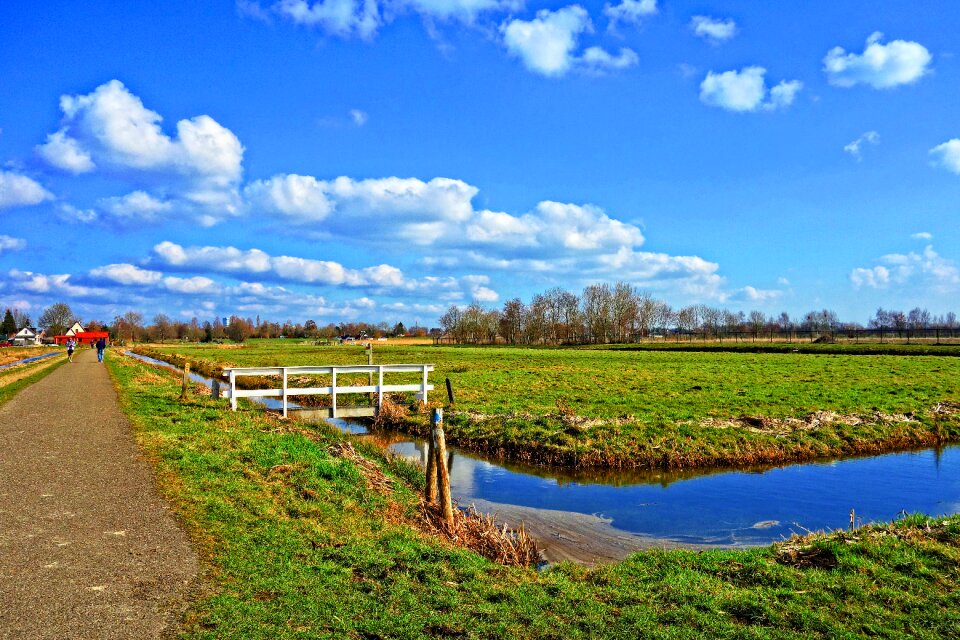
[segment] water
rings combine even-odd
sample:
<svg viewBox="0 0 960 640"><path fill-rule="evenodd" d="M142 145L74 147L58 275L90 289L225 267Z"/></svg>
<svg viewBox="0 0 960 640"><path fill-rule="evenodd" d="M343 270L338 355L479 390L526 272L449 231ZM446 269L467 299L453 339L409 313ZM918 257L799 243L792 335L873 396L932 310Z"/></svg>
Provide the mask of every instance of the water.
<svg viewBox="0 0 960 640"><path fill-rule="evenodd" d="M587 471L554 470L485 460L480 456L450 447L451 493L463 506L482 499L492 503L597 515L610 519L612 526L625 532L686 543L726 546L766 545L795 533L848 527L850 510L855 509L857 524L893 520L903 512L945 515L960 512L960 445L940 449L745 470L706 470L675 472ZM369 434L400 455L423 461L426 456L426 444L399 433ZM330 421L342 429L355 434L367 434L365 426L341 420ZM209 380L198 375L195 380L209 385ZM137 355L141 360L171 366Z"/></svg>
<svg viewBox="0 0 960 640"><path fill-rule="evenodd" d="M13 362L0 366L0 370L10 368L19 365L34 362L40 360L44 358L51 357L63 353L59 351L55 351Z"/></svg>

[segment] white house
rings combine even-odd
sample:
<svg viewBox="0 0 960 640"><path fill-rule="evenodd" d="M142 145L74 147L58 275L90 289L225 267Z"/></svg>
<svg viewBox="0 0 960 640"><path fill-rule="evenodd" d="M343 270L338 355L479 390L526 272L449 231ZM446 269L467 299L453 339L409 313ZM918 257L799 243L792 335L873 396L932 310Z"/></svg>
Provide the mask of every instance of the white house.
<svg viewBox="0 0 960 640"><path fill-rule="evenodd" d="M39 330L33 327L25 327L16 334L13 339L13 344L16 346L33 346L40 345L45 334L44 330Z"/></svg>
<svg viewBox="0 0 960 640"><path fill-rule="evenodd" d="M63 334L74 338L78 333L86 331L79 322L75 322L72 327Z"/></svg>

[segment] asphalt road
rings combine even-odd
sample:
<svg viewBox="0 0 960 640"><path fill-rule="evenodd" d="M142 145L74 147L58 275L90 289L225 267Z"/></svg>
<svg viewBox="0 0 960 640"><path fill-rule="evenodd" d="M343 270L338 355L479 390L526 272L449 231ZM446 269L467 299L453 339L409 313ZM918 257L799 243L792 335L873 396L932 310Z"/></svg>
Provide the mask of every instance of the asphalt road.
<svg viewBox="0 0 960 640"><path fill-rule="evenodd" d="M199 568L196 555L164 501L158 496L151 471L134 442L130 424L121 411L105 366L97 362L95 350L80 349L74 358L0 408L0 638L156 638L174 632Z"/></svg>

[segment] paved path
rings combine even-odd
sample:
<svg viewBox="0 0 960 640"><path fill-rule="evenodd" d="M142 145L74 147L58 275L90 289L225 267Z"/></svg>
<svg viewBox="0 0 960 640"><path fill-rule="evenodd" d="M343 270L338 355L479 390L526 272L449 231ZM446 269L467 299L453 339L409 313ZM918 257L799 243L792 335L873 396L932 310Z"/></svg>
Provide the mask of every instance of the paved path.
<svg viewBox="0 0 960 640"><path fill-rule="evenodd" d="M98 364L94 350L80 349L74 358L0 408L0 638L158 638L178 620L197 570L197 559L187 539L155 489L150 467L142 460L104 365Z"/></svg>

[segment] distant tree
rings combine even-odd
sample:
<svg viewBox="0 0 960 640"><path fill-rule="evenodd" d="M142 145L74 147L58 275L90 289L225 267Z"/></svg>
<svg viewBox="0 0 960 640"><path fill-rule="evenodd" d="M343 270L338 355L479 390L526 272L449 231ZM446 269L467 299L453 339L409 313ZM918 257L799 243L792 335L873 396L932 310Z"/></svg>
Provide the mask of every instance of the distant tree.
<svg viewBox="0 0 960 640"><path fill-rule="evenodd" d="M123 316L116 316L113 325L113 333L116 338L120 340L127 340L134 342L139 338L143 330L143 316L139 312L131 311L126 312Z"/></svg>
<svg viewBox="0 0 960 640"><path fill-rule="evenodd" d="M173 325L172 320L165 314L161 313L154 316L154 331L158 340L163 343L165 339L171 336Z"/></svg>
<svg viewBox="0 0 960 640"><path fill-rule="evenodd" d="M9 336L16 333L18 330L11 310L8 308L5 313L4 318L0 327L0 332L4 336Z"/></svg>
<svg viewBox="0 0 960 640"><path fill-rule="evenodd" d="M957 323L957 317L955 313L951 311L947 313L944 319L944 326L949 329L954 329L958 326Z"/></svg>
<svg viewBox="0 0 960 640"><path fill-rule="evenodd" d="M312 319L308 319L304 324L303 328L305 336L311 338L316 336L318 331L316 322Z"/></svg>
<svg viewBox="0 0 960 640"><path fill-rule="evenodd" d="M749 326L754 338L755 339L762 330L765 325L766 325L767 321L764 313L760 311L754 310L749 313Z"/></svg>
<svg viewBox="0 0 960 640"><path fill-rule="evenodd" d="M203 322L203 341L208 343L212 341L213 337L212 324L208 321Z"/></svg>
<svg viewBox="0 0 960 640"><path fill-rule="evenodd" d="M61 335L74 323L75 317L70 307L66 303L58 302L45 309L42 314L39 321L41 327L46 330L48 336Z"/></svg>
<svg viewBox="0 0 960 640"><path fill-rule="evenodd" d="M32 321L29 315L23 311L19 309L13 309L12 314L15 321L17 330L24 329L22 328L31 326Z"/></svg>
<svg viewBox="0 0 960 640"><path fill-rule="evenodd" d="M225 330L227 336L234 342L241 343L253 334L253 323L236 316L231 316L228 324Z"/></svg>
<svg viewBox="0 0 960 640"><path fill-rule="evenodd" d="M402 336L406 335L406 328L402 322L397 322L392 331L395 336Z"/></svg>

